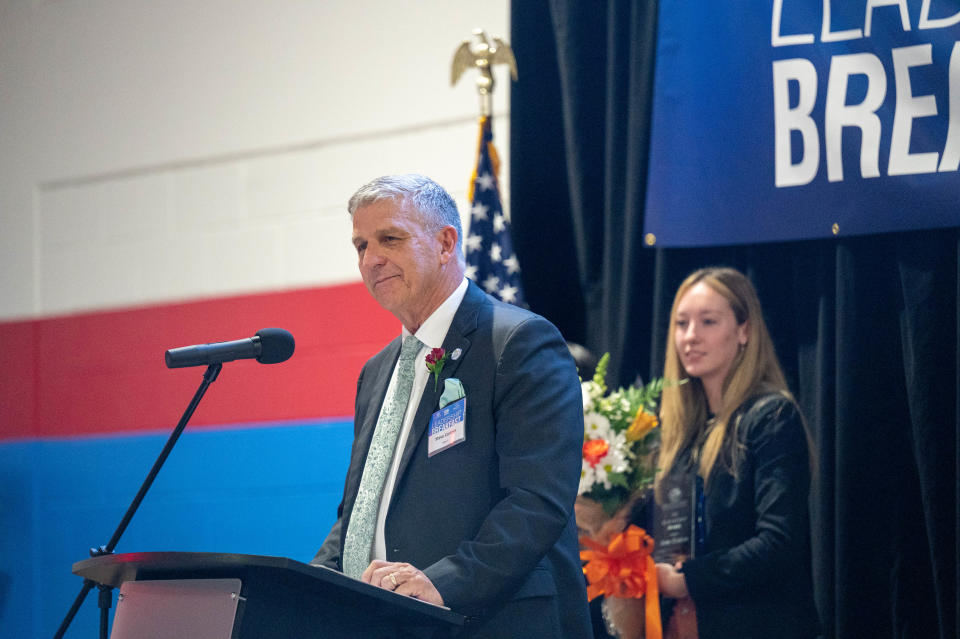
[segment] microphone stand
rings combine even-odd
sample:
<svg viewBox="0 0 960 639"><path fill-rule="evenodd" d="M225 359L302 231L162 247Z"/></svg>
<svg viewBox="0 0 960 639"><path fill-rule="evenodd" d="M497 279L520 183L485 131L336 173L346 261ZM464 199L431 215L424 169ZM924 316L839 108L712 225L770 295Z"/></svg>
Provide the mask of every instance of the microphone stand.
<svg viewBox="0 0 960 639"><path fill-rule="evenodd" d="M222 367L222 363L217 362L208 366L201 383L193 398L165 445L107 545L89 549L91 557L96 557L111 554L153 482L208 388L216 379ZM97 583L89 579L85 579L82 588L53 638L61 639L90 591L95 585L99 590L100 626L100 639L108 639L109 611L112 604L112 587Z"/></svg>

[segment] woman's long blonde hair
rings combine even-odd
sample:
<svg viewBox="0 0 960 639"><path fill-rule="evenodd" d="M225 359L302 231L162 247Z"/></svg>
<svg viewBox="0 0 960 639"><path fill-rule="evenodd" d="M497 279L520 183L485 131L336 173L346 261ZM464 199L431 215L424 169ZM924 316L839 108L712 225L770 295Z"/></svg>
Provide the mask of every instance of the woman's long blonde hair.
<svg viewBox="0 0 960 639"><path fill-rule="evenodd" d="M745 400L762 393L781 392L792 400L763 317L758 297L749 279L733 268L712 267L698 270L687 277L679 287L671 310L663 376L668 380L688 380L681 384L667 384L662 393L661 410L661 449L659 455L657 482L658 498L660 479L670 471L681 451L693 444L706 426L708 417L707 398L700 380L689 376L678 356L675 340L677 307L682 297L695 285L702 282L727 300L739 325L747 324L747 342L739 351L723 384L721 407L713 418L699 457L699 474L707 483L718 460L736 477L741 452L737 443L737 420L730 421L734 413Z"/></svg>

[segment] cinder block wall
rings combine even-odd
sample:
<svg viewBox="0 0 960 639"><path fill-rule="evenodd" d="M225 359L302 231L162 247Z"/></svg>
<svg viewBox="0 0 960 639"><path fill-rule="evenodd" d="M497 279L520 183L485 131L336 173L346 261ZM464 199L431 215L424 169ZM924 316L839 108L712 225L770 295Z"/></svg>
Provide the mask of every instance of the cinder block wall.
<svg viewBox="0 0 960 639"><path fill-rule="evenodd" d="M5 364L0 369L0 636L51 637L82 583L69 569L90 547L105 544L200 380L202 369L166 370L162 350L192 343L242 338L265 326L286 326L298 339L293 359L274 367L239 361L226 366L197 412L116 551L186 550L278 555L308 561L333 523L352 437L353 388L361 363L400 330L396 321L374 304L359 282L345 204L355 187L383 173L415 171L430 175L450 189L466 214L465 193L476 151L477 98L471 74L449 88L452 52L478 25L506 37L508 2L340 0L169 0L0 0L0 342ZM507 81L494 100L497 143L507 159ZM90 596L67 637L91 636L97 626L96 596Z"/></svg>
<svg viewBox="0 0 960 639"><path fill-rule="evenodd" d="M208 1L36 1L0 3L0 269L0 321L236 293L357 281L343 208L351 191L368 179L388 172L417 171L436 177L463 203L475 147L477 100L471 72L454 88L448 86L453 49L478 26L507 37L507 0L479 4L431 0L398 3L369 0L306 2ZM508 159L506 74L495 99L497 144Z"/></svg>

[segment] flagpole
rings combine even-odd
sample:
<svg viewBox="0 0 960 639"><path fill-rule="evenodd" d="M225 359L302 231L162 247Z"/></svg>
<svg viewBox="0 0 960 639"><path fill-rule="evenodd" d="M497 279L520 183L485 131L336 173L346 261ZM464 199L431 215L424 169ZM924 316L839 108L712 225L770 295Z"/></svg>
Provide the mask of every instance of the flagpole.
<svg viewBox="0 0 960 639"><path fill-rule="evenodd" d="M491 37L482 29L474 29L472 40L463 41L454 54L451 75L451 85L455 85L466 69L475 68L479 71L476 83L480 103L479 134L477 156L468 191L470 222L464 244L466 263L466 275L491 295L503 301L520 306L526 306L520 275L519 261L514 253L509 221L502 208L499 185L499 159L493 142L492 119L492 95L495 84L491 66L499 64L508 64L513 80L517 79L516 61L508 44L498 37Z"/></svg>

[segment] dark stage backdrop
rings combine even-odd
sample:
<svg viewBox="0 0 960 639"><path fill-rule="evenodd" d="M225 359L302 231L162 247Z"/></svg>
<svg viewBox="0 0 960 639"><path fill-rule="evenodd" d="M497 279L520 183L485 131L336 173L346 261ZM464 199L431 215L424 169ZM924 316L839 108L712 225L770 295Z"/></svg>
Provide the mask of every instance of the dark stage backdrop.
<svg viewBox="0 0 960 639"><path fill-rule="evenodd" d="M960 502L958 498L958 397L958 323L960 234L954 229L803 242L700 249L645 249L642 244L657 3L640 1L525 0L512 3L512 42L521 73L511 95L511 205L514 234L529 306L554 321L569 340L581 342L596 353L611 351L613 385L661 373L669 308L678 283L695 267L720 264L738 267L754 280L791 386L811 424L817 447L818 476L812 499L816 595L825 637L947 639L960 636L958 585Z"/></svg>

